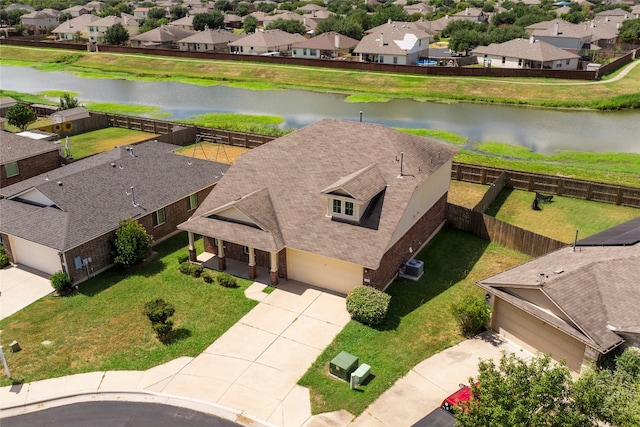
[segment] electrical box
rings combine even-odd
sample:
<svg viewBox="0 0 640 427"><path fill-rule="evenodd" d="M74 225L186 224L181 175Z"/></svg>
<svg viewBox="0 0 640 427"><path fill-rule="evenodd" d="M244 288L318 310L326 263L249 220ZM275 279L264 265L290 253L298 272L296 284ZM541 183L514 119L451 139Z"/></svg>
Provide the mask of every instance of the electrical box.
<svg viewBox="0 0 640 427"><path fill-rule="evenodd" d="M366 379L370 374L371 367L367 364L363 363L351 374L351 382L356 385L362 385Z"/></svg>
<svg viewBox="0 0 640 427"><path fill-rule="evenodd" d="M350 354L342 350L330 363L330 374L336 377L345 381L349 382L350 380L351 373L355 371L358 367L358 357Z"/></svg>

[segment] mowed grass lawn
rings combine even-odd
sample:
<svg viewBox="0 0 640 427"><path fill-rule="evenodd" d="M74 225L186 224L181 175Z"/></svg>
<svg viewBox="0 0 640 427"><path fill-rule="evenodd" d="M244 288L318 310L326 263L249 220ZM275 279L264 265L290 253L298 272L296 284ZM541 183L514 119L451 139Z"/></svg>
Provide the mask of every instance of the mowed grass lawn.
<svg viewBox="0 0 640 427"><path fill-rule="evenodd" d="M527 261L530 257L520 253L480 239L461 231L444 228L417 257L425 262L425 273L419 281L401 280L394 282L386 291L392 296L389 315L384 324L377 328L368 327L351 320L314 363L298 384L311 388L312 413L319 413L345 409L356 416L400 378L421 361L463 340L451 312L451 306L469 294L482 298L484 292L473 283L482 279ZM346 351L359 357L360 362L371 365L372 379L356 391L350 390L348 383L337 380L328 375L329 363L340 351Z"/></svg>
<svg viewBox="0 0 640 427"><path fill-rule="evenodd" d="M535 197L534 193L521 190L504 190L489 208L486 213L506 222L551 238L568 243L573 242L577 230L579 230L578 239L584 238L634 218L640 215L640 209L558 196L554 196L551 203L540 203L540 211L531 210L532 201Z"/></svg>
<svg viewBox="0 0 640 427"><path fill-rule="evenodd" d="M27 382L85 372L109 370L144 370L182 356L197 356L258 303L244 297L244 291L252 282L239 279L240 288L230 289L179 273L177 254L187 255L187 234L181 233L156 246L157 255L151 261L127 271L111 269L80 285L79 291L65 297L47 296L0 322L0 340L5 349L16 339L23 349L18 353L5 352L13 378ZM157 340L148 319L141 312L146 301L160 297L175 305L174 326L176 332L174 339L165 344ZM10 385L9 381L2 372L0 386ZM202 240L196 240L198 251L202 252ZM51 341L51 345L42 345L45 340Z"/></svg>
<svg viewBox="0 0 640 427"><path fill-rule="evenodd" d="M122 128L109 127L69 137L70 143L71 153L74 159L77 160L91 155L110 150L118 146L133 144L153 138L158 135L155 134ZM64 137L62 145L64 146Z"/></svg>

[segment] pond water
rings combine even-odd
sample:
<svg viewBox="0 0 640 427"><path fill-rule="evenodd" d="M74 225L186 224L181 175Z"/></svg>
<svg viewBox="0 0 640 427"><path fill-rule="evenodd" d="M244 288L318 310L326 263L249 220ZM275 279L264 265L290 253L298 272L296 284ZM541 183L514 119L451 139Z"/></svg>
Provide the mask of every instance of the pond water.
<svg viewBox="0 0 640 427"><path fill-rule="evenodd" d="M439 129L455 133L480 142L495 141L528 147L537 152L548 154L563 149L586 151L640 152L640 111L605 112L585 111L564 111L518 107L463 103L446 104L405 100L394 100L384 103L346 103L344 95L294 90L272 91L259 91L219 86L206 87L175 82L153 82L112 79L89 79L62 72L43 72L30 67L0 66L0 88L33 94L48 90L64 90L76 92L80 101L109 102L124 104L139 104L156 106L171 114L167 119L185 119L194 115L212 112L276 115L284 118L286 127L302 127L324 118L358 120L362 110L364 122L373 122L395 127Z"/></svg>

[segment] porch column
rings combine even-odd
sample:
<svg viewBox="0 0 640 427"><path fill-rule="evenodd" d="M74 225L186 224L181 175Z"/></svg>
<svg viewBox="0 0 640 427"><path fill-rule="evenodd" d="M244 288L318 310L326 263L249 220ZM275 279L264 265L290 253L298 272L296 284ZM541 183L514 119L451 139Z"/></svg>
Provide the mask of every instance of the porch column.
<svg viewBox="0 0 640 427"><path fill-rule="evenodd" d="M278 276L278 253L276 252L270 252L270 282L272 286L274 286L278 285L279 281Z"/></svg>
<svg viewBox="0 0 640 427"><path fill-rule="evenodd" d="M249 273L249 278L253 280L254 279L255 279L257 275L255 257L255 250L253 247L249 247L249 261L248 265Z"/></svg>
<svg viewBox="0 0 640 427"><path fill-rule="evenodd" d="M226 268L226 260L224 248L224 241L221 239L217 239L217 249L218 269L222 271L227 269Z"/></svg>
<svg viewBox="0 0 640 427"><path fill-rule="evenodd" d="M197 256L194 241L194 234L190 231L188 231L188 241L189 259L192 263L197 261Z"/></svg>

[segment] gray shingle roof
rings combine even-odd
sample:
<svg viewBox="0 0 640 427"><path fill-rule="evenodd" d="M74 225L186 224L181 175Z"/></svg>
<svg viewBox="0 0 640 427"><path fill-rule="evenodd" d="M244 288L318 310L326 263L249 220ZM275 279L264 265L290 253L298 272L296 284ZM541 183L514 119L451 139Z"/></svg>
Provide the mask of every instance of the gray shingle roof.
<svg viewBox="0 0 640 427"><path fill-rule="evenodd" d="M228 43L243 37L243 35L234 33L230 31L219 29L210 29L201 31L194 34L183 39L179 40L179 43L189 43L216 44Z"/></svg>
<svg viewBox="0 0 640 427"><path fill-rule="evenodd" d="M472 54L479 55L491 55L522 59L542 62L578 58L579 56L545 42L539 40L532 42L528 39L515 39L506 42L497 44L495 43L488 46L479 46L473 50Z"/></svg>
<svg viewBox="0 0 640 427"><path fill-rule="evenodd" d="M0 131L0 164L4 164L36 156L48 152L60 150L60 145L50 141L37 140L4 131Z"/></svg>
<svg viewBox="0 0 640 427"><path fill-rule="evenodd" d="M411 50L417 41L430 38L429 34L412 25L395 25L392 23L377 27L375 32L370 30L369 34L365 35L354 50L355 53L405 55ZM425 42L424 48L425 50L429 47Z"/></svg>
<svg viewBox="0 0 640 427"><path fill-rule="evenodd" d="M215 183L229 165L189 158L172 153L177 147L173 145L151 141L134 146L135 158L123 147L78 161L48 173L48 181L42 175L2 189L3 194L13 198L0 200L0 231L64 251L86 242L117 228L119 221L128 217L137 218L143 216L188 196ZM53 202L59 209L48 207L36 207L19 201L20 196L32 191L36 191ZM125 193L133 186L138 207L133 207L132 198Z"/></svg>
<svg viewBox="0 0 640 427"><path fill-rule="evenodd" d="M555 20L541 22L530 25L525 28L530 35L537 36L551 36L565 38L582 38L589 37L589 33L583 25L570 23L562 19L553 19Z"/></svg>
<svg viewBox="0 0 640 427"><path fill-rule="evenodd" d="M340 49L347 49L355 47L359 41L355 39L345 36L336 32L327 32L292 45L296 48L308 48L322 50L334 51ZM336 36L338 42L336 45Z"/></svg>
<svg viewBox="0 0 640 427"><path fill-rule="evenodd" d="M167 42L180 40L194 34L194 32L180 27L170 26L162 26L132 37L131 40L142 42Z"/></svg>
<svg viewBox="0 0 640 427"><path fill-rule="evenodd" d="M637 305L640 300L640 286L638 280L640 276L640 243L632 246L618 247L598 247L564 248L509 270L478 282L481 287L502 297L526 311L554 325L569 334L604 353L623 342L622 338L610 329L607 325L616 327L619 332L640 332L640 312ZM518 288L540 290L571 320L568 322L542 309L533 302L524 299L515 295Z"/></svg>
<svg viewBox="0 0 640 427"><path fill-rule="evenodd" d="M456 148L426 138L414 136L379 125L330 119L326 119L268 143L241 156L190 219L178 227L200 234L224 239L263 250L274 251L287 247L331 257L376 269L389 246L409 201L418 185L450 161ZM370 168L378 170L387 185L380 203L373 203L374 207L379 208L377 226L369 228L332 220L327 214L327 197L322 191L358 171L364 172ZM266 237L263 229L210 216L254 193L266 198L267 193L272 207L254 216L263 224L270 222L266 229L279 231L281 236ZM398 159L404 151L404 173L413 175L399 178L400 166Z"/></svg>
<svg viewBox="0 0 640 427"><path fill-rule="evenodd" d="M275 48L280 46L291 45L304 40L304 37L299 34L292 34L276 29L274 30L270 30L249 34L239 39L229 43L230 46L243 46L269 48Z"/></svg>

